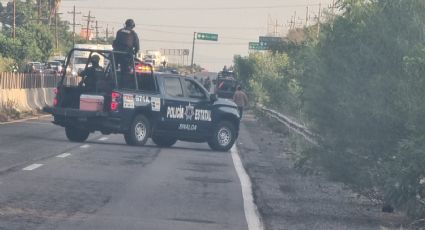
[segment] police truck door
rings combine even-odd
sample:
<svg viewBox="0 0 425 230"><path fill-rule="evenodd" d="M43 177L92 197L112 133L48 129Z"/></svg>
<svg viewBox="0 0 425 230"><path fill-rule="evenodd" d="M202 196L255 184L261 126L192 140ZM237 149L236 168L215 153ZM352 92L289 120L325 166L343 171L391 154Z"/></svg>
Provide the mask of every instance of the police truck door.
<svg viewBox="0 0 425 230"><path fill-rule="evenodd" d="M212 120L211 113L211 109L212 105L209 99L209 94L197 83L192 79L185 79L181 82L184 82L183 87L184 87L185 95L188 105L186 106L185 117L185 123L180 125L180 129L187 131L188 135L208 136L211 126Z"/></svg>
<svg viewBox="0 0 425 230"><path fill-rule="evenodd" d="M184 121L185 117L184 112L185 114L185 100L182 85L179 77L171 76L163 78L164 94L164 102L161 108L161 121L158 128L163 131L171 133L175 133L179 132L178 126Z"/></svg>

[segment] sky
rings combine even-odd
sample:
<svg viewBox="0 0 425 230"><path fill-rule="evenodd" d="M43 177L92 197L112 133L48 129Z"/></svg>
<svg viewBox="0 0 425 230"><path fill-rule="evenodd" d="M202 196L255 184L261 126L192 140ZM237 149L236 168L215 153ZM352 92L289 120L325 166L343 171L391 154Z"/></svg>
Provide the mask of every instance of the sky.
<svg viewBox="0 0 425 230"><path fill-rule="evenodd" d="M67 13L73 11L73 5L80 14L76 16L76 23L85 25L87 23L83 17L88 15L89 11L91 15L95 16L101 31L105 33L107 27L115 32L122 27L127 18L133 18L136 24L135 29L139 36L142 50L179 49L192 49L193 32L218 33L218 42L196 40L194 62L211 71L219 71L224 65L231 66L234 55L248 55L248 42L258 42L258 37L267 35L284 36L288 30L291 19L296 15L297 24L301 27L306 23L307 7L310 16L309 23L314 23L319 10L320 1L324 9L332 4L333 0L202 0L124 0L120 1L114 0L62 0L60 7L63 18L72 21L72 14ZM81 26L77 26L77 31L81 30ZM190 55L186 61L190 62Z"/></svg>

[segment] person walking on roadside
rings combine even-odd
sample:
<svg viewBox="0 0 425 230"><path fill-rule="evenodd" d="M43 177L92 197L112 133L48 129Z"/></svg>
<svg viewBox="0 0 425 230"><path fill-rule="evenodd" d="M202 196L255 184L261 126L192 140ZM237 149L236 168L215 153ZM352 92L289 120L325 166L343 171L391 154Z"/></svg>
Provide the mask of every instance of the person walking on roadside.
<svg viewBox="0 0 425 230"><path fill-rule="evenodd" d="M135 23L133 19L127 19L125 23L125 27L117 31L116 38L113 43L113 51L119 51L129 53L128 55L124 54L116 54L117 64L119 64L122 72L129 72L129 67L131 62L132 56L136 56L140 49L139 39L137 34L134 30L135 26Z"/></svg>
<svg viewBox="0 0 425 230"><path fill-rule="evenodd" d="M246 94L242 91L242 87L239 85L238 85L233 97L233 100L237 106L239 111L240 118L242 119L243 112L244 106L245 108L248 104L248 98Z"/></svg>

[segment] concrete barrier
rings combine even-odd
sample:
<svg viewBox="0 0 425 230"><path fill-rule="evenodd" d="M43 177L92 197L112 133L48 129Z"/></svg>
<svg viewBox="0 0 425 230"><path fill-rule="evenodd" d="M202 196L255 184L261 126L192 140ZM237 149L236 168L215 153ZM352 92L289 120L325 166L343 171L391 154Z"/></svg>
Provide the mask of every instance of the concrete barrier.
<svg viewBox="0 0 425 230"><path fill-rule="evenodd" d="M4 106L12 106L19 111L24 112L28 111L41 110L44 106L53 104L53 100L55 96L54 93L54 88L39 88L37 89L0 89L0 108Z"/></svg>
<svg viewBox="0 0 425 230"><path fill-rule="evenodd" d="M27 97L28 105L30 106L31 110L35 110L39 109L40 106L38 105L37 100L38 100L37 98L37 94L35 89L28 89L27 92Z"/></svg>
<svg viewBox="0 0 425 230"><path fill-rule="evenodd" d="M31 110L27 102L27 93L25 89L12 89L8 90L0 90L0 107L5 106L11 106L18 110L19 111L27 111Z"/></svg>
<svg viewBox="0 0 425 230"><path fill-rule="evenodd" d="M43 90L44 92L46 105L51 106L53 106L53 101L56 95L55 96L54 89L56 88L43 88Z"/></svg>

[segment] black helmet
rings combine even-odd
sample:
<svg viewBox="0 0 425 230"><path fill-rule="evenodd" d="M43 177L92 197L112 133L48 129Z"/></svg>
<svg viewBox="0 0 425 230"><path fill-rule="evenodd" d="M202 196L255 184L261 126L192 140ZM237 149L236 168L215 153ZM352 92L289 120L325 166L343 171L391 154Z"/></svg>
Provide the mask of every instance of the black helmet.
<svg viewBox="0 0 425 230"><path fill-rule="evenodd" d="M95 54L96 55L92 55L90 59L91 63L94 65L98 65L100 60L100 57L99 56Z"/></svg>
<svg viewBox="0 0 425 230"><path fill-rule="evenodd" d="M130 28L134 28L135 27L135 23L133 19L127 19L125 23L126 27Z"/></svg>

